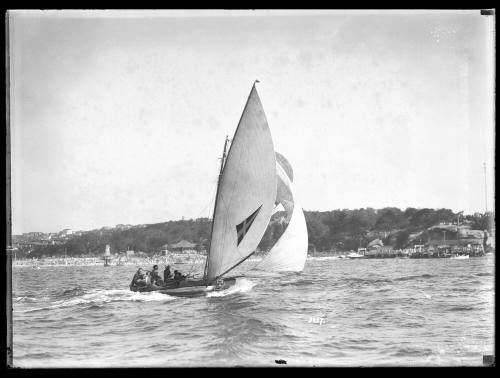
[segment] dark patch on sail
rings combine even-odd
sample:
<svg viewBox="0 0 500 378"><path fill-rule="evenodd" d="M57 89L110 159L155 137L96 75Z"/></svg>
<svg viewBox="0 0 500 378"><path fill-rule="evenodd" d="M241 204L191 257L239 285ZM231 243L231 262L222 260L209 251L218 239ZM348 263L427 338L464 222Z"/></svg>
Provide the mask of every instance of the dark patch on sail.
<svg viewBox="0 0 500 378"><path fill-rule="evenodd" d="M239 245L243 239L256 217L260 210L262 205L242 222L240 224L236 225L238 240L237 244Z"/></svg>

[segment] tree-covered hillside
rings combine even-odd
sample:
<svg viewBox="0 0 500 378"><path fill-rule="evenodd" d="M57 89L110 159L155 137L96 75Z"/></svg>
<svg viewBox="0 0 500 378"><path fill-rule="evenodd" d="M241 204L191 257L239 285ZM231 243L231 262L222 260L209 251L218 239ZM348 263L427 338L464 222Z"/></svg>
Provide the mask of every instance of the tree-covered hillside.
<svg viewBox="0 0 500 378"><path fill-rule="evenodd" d="M425 209L408 208L404 211L394 207L380 209L366 208L350 210L346 209L321 212L317 211L305 211L310 250L325 251L340 251L355 250L359 247L363 247L373 239L380 238L387 245L391 245L395 248L403 248L409 244L411 235L424 231L428 228L443 222L447 223L456 222L458 214L448 209ZM77 256L102 254L108 243L113 253L129 250L141 251L151 254L159 253L163 245L172 244L184 239L198 244L200 250L207 249L211 227L211 220L205 217L193 220L182 220L138 226L127 229L105 229L89 231L77 236L70 237L65 243L52 245L38 246L30 251L29 256L53 256L60 255ZM259 246L259 250L269 250L283 232L286 226L283 222L283 211L274 214ZM460 224L468 224L471 229L492 231L494 214L459 215Z"/></svg>

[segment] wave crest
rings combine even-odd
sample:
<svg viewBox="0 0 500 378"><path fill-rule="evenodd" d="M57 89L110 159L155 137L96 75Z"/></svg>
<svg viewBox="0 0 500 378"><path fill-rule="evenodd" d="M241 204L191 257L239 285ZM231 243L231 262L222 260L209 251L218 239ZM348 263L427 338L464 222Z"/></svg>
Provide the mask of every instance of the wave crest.
<svg viewBox="0 0 500 378"><path fill-rule="evenodd" d="M53 302L53 304L49 306L40 308L34 308L15 312L29 312L52 309L70 307L80 305L90 305L91 308L107 303L114 302L128 301L137 302L168 301L176 299L174 297L156 292L151 292L143 293L120 289L116 289L114 290L95 290L68 300L61 300Z"/></svg>
<svg viewBox="0 0 500 378"><path fill-rule="evenodd" d="M211 292L207 294L207 297L222 297L230 295L237 293L242 293L250 291L256 284L256 283L244 278L238 278L233 286L221 291L217 291Z"/></svg>

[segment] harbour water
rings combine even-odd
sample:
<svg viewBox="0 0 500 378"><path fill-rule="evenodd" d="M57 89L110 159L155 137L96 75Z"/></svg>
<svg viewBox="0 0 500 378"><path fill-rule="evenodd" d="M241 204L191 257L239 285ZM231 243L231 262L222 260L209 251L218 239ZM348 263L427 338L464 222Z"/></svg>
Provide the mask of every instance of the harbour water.
<svg viewBox="0 0 500 378"><path fill-rule="evenodd" d="M178 298L156 293L133 293L127 289L136 266L63 266L34 268L28 267L13 267L13 302L14 366L19 367L109 367L235 366L276 366L276 360L284 360L288 366L481 366L483 355L494 355L494 255L465 260L429 259L348 260L325 257L308 258L304 272L297 274L267 274L251 272L230 289L200 298Z"/></svg>

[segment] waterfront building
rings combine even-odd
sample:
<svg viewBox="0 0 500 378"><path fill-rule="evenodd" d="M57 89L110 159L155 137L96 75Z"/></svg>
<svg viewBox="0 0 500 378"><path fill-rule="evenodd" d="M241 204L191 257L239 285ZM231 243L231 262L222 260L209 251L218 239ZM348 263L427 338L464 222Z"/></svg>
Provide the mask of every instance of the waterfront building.
<svg viewBox="0 0 500 378"><path fill-rule="evenodd" d="M169 245L169 250L177 252L183 252L186 250L195 250L196 246L196 244L190 242L185 240L182 240L175 244Z"/></svg>

